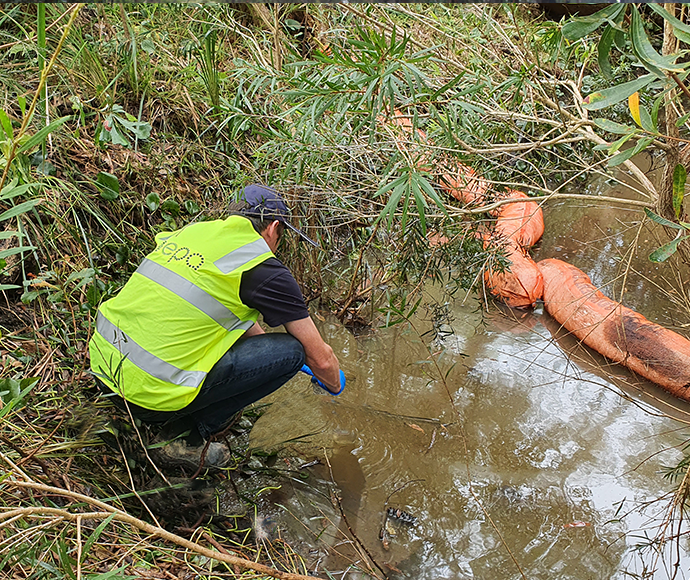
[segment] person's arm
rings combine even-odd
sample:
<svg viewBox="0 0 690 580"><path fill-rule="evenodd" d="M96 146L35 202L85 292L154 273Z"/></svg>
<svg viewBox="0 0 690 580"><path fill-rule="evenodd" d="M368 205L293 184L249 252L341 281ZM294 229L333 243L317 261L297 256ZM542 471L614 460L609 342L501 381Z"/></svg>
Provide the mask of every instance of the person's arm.
<svg viewBox="0 0 690 580"><path fill-rule="evenodd" d="M265 334L265 332L262 327L257 323L259 322L255 322L252 327L247 330L242 337L244 338L248 338L252 336L260 335L261 334Z"/></svg>
<svg viewBox="0 0 690 580"><path fill-rule="evenodd" d="M312 319L308 317L303 319L287 322L284 325L288 333L298 339L304 348L307 364L318 379L328 387L331 392L336 393L340 390L340 381L339 362L331 347L324 342Z"/></svg>

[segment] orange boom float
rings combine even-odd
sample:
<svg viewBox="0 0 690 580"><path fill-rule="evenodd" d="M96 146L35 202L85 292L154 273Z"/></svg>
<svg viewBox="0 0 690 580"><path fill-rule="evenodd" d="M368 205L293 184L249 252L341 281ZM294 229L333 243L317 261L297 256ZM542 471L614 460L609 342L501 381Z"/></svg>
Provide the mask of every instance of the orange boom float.
<svg viewBox="0 0 690 580"><path fill-rule="evenodd" d="M540 239L544 231L543 212L537 203L529 201L504 204L496 211L497 219L494 228L494 244L489 243L485 236L485 247L492 245L503 246L510 264L506 271L498 272L490 267L486 269L484 275L485 282L492 294L511 307L526 308L532 307L543 296L544 285L541 272L526 250ZM521 191L511 190L504 197L529 200L528 196Z"/></svg>
<svg viewBox="0 0 690 580"><path fill-rule="evenodd" d="M536 202L530 201L528 196L523 192L515 190L510 190L505 194L504 199L524 199L528 201L506 204L497 209L497 220L494 230L505 238L514 240L520 246L526 249L537 243L544 233L544 222L542 209Z"/></svg>
<svg viewBox="0 0 690 580"><path fill-rule="evenodd" d="M608 298L597 289L586 274L574 266L557 259L545 259L537 264L544 278L544 302L547 312L565 328L588 346L608 358L625 366L637 374L657 384L678 398L690 400L690 341L676 333L651 322L640 314Z"/></svg>
<svg viewBox="0 0 690 580"><path fill-rule="evenodd" d="M487 267L484 272L484 280L491 293L510 307L519 308L526 308L533 307L538 299L542 297L544 289L544 284L542 275L536 264L528 254L515 241L502 239L497 241L487 236L484 243L485 248L498 245L503 246L509 264L507 269L503 272Z"/></svg>

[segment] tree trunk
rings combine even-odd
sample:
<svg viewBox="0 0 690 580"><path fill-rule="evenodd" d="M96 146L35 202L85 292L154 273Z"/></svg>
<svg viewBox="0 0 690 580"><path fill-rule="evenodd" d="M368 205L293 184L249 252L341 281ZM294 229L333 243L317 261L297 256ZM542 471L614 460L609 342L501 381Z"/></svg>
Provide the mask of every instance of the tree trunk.
<svg viewBox="0 0 690 580"><path fill-rule="evenodd" d="M675 167L681 163L687 170L690 165L690 146L686 145L681 146L679 141L671 139L666 141L670 148L666 153L656 210L659 215L671 221L677 221L673 205L673 178ZM679 132L676 124L678 117L673 105L673 101L676 97L676 91L669 91L665 97L664 116L664 133L670 137L678 138ZM664 39L662 51L664 55L673 54L678 48L678 42L673 32L673 25L664 19ZM681 259L686 265L690 265L690 244L684 242L679 245L677 253ZM667 3L663 6L671 15L676 15L677 3ZM665 228L667 234L672 240L677 235L678 231L672 228Z"/></svg>

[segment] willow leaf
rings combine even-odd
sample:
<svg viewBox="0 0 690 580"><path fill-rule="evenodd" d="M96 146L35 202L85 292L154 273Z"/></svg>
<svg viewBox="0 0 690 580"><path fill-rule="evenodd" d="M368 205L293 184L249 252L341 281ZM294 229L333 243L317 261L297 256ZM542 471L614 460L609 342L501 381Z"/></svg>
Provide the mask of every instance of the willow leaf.
<svg viewBox="0 0 690 580"><path fill-rule="evenodd" d="M657 249L649 255L649 260L656 263L662 262L666 260L676 252L679 244L684 240L690 238L690 236L683 236L673 240L669 243Z"/></svg>
<svg viewBox="0 0 690 580"><path fill-rule="evenodd" d="M609 153L612 154L617 152L623 144L624 144L639 133L639 130L635 130L621 138L612 144L609 149Z"/></svg>
<svg viewBox="0 0 690 580"><path fill-rule="evenodd" d="M667 10L660 5L651 2L646 4L655 12L669 22L670 22L673 27L673 31L676 37L683 42L690 43L690 26L682 22L674 16L670 14Z"/></svg>
<svg viewBox="0 0 690 580"><path fill-rule="evenodd" d="M36 205L43 201L39 199L34 200L30 200L22 203L9 209L1 214L0 215L0 221L2 221L15 217L28 211Z"/></svg>
<svg viewBox="0 0 690 580"><path fill-rule="evenodd" d="M636 145L620 153L612 158L608 162L608 166L612 168L621 164L642 151L653 142L653 138L649 137L648 138L640 139Z"/></svg>
<svg viewBox="0 0 690 580"><path fill-rule="evenodd" d="M655 80L655 76L651 73L637 79L600 91L590 94L585 100L584 108L588 110L597 110L602 109L627 99L631 95L640 90Z"/></svg>
<svg viewBox="0 0 690 580"><path fill-rule="evenodd" d="M673 229L682 230L687 229L681 225L666 219L653 212L647 208L644 208L645 213L648 218L657 223L663 226L668 227Z"/></svg>
<svg viewBox="0 0 690 580"><path fill-rule="evenodd" d="M628 102L631 115L636 123L641 127L642 123L640 117L639 93L637 91L628 97Z"/></svg>
<svg viewBox="0 0 690 580"><path fill-rule="evenodd" d="M633 50L635 54L643 65L649 70L661 78L665 77L663 70L674 72L682 72L683 68L674 63L675 56L671 55L667 57L663 57L653 48L645 31L642 19L636 7L632 6L632 14L630 30L630 37Z"/></svg>
<svg viewBox="0 0 690 580"><path fill-rule="evenodd" d="M597 54L598 63L601 71L605 78L611 79L613 75L609 58L611 49L614 41L615 29L609 24L604 30L598 43Z"/></svg>
<svg viewBox="0 0 690 580"><path fill-rule="evenodd" d="M596 118L594 122L596 126L610 133L624 135L637 130L634 127L626 125L621 124L604 118Z"/></svg>
<svg viewBox="0 0 690 580"><path fill-rule="evenodd" d="M563 36L568 40L574 41L584 37L598 29L602 24L610 20L614 20L625 7L625 5L616 3L608 6L592 15L573 18L563 26L562 31Z"/></svg>

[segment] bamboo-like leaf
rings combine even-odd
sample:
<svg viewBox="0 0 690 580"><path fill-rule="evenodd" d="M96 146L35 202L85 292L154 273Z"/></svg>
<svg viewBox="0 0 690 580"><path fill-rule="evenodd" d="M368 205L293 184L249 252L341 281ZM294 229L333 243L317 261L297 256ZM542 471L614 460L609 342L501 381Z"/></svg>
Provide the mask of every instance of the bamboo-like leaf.
<svg viewBox="0 0 690 580"><path fill-rule="evenodd" d="M465 76L465 72L461 72L460 74L450 81L442 86L433 93L429 98L430 101L434 101L438 99L437 98L456 86L463 78Z"/></svg>
<svg viewBox="0 0 690 580"><path fill-rule="evenodd" d="M613 44L616 30L609 24L604 30L599 41L597 49L597 58L600 69L605 78L609 79L613 77L610 61L609 59L611 48Z"/></svg>
<svg viewBox="0 0 690 580"><path fill-rule="evenodd" d="M587 16L573 18L563 26L562 31L563 36L568 40L574 41L584 37L593 32L609 19L615 20L619 13L625 8L624 4L615 3L610 5L594 14Z"/></svg>
<svg viewBox="0 0 690 580"><path fill-rule="evenodd" d="M377 222L387 217L388 228L392 223L392 219L396 208L401 200L408 177L406 174L400 176L379 190L376 195L377 198L389 191L391 191L388 201L376 220Z"/></svg>
<svg viewBox="0 0 690 580"><path fill-rule="evenodd" d="M649 260L652 262L658 263L662 262L666 260L676 252L679 244L686 239L690 238L690 236L683 236L673 240L669 243L664 245L657 249L649 255Z"/></svg>
<svg viewBox="0 0 690 580"><path fill-rule="evenodd" d="M13 179L13 182L4 187L0 193L0 200L8 200L23 194L30 190L31 188L40 186L36 183L25 184L17 186L17 181Z"/></svg>
<svg viewBox="0 0 690 580"><path fill-rule="evenodd" d="M6 136L10 141L14 136L11 122L5 111L2 109L0 109L0 124Z"/></svg>
<svg viewBox="0 0 690 580"><path fill-rule="evenodd" d="M653 212L649 208L644 208L644 211L647 217L653 221L663 226L679 230L687 229L683 225L673 222L664 218Z"/></svg>
<svg viewBox="0 0 690 580"><path fill-rule="evenodd" d="M19 247L15 247L4 250L0 250L0 259L10 256L15 255L22 252L35 250L37 248L34 246L21 246Z"/></svg>
<svg viewBox="0 0 690 580"><path fill-rule="evenodd" d="M625 125L603 118L596 118L594 122L596 126L610 133L624 135L637 130L635 127Z"/></svg>
<svg viewBox="0 0 690 580"><path fill-rule="evenodd" d="M687 176L686 168L681 164L677 164L674 169L673 180L673 208L677 219L681 219L680 218L684 196L684 192Z"/></svg>
<svg viewBox="0 0 690 580"><path fill-rule="evenodd" d="M66 116L52 122L38 131L33 135L16 150L18 154L29 150L41 144L49 134L53 132L63 125L71 117Z"/></svg>
<svg viewBox="0 0 690 580"><path fill-rule="evenodd" d="M687 122L690 117L690 112L684 115L677 120L675 124L676 124L676 127L680 127Z"/></svg>
<svg viewBox="0 0 690 580"><path fill-rule="evenodd" d="M632 116L635 122L641 127L642 125L640 117L639 104L639 92L636 92L629 96L628 99L629 108Z"/></svg>
<svg viewBox="0 0 690 580"><path fill-rule="evenodd" d="M90 550L93 545L98 539L103 531L110 523L117 514L113 513L106 518L106 519L102 521L94 531L90 535L84 543L84 545L81 551L81 558L80 563L83 563L86 557L90 556Z"/></svg>
<svg viewBox="0 0 690 580"><path fill-rule="evenodd" d="M39 199L35 199L24 202L7 210L0 215L0 222L17 216L18 215L25 213L35 206L43 201Z"/></svg>
<svg viewBox="0 0 690 580"><path fill-rule="evenodd" d="M585 100L584 108L588 110L599 110L617 103L624 100L634 93L640 90L656 79L651 73L637 79L600 91L590 94Z"/></svg>
<svg viewBox="0 0 690 580"><path fill-rule="evenodd" d="M631 8L632 17L631 15L630 38L633 50L643 66L661 78L665 78L664 70L675 72L683 72L683 67L674 64L675 56L670 54L668 57L663 57L653 48L645 31L642 19L637 8L633 5Z"/></svg>
<svg viewBox="0 0 690 580"><path fill-rule="evenodd" d="M443 202L436 192L431 184L424 176L420 176L420 185L423 190L432 200L447 217L448 215L447 210Z"/></svg>

